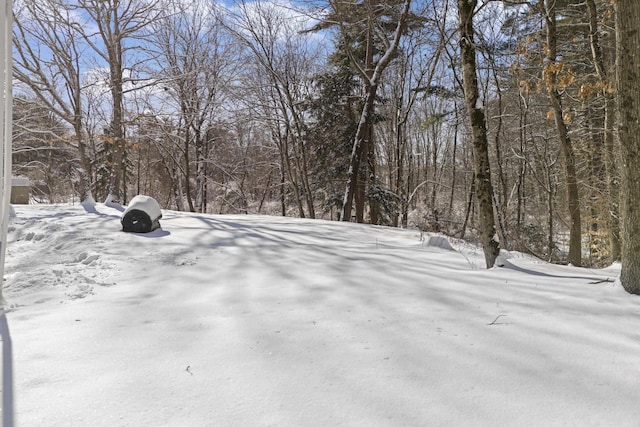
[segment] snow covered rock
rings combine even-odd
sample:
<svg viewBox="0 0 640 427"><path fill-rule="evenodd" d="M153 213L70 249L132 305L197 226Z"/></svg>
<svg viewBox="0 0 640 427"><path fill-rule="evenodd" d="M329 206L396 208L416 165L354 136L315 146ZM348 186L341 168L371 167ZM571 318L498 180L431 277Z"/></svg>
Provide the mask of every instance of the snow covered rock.
<svg viewBox="0 0 640 427"><path fill-rule="evenodd" d="M130 202L127 208L123 213L121 220L123 231L128 232L145 233L150 232L160 227L159 219L162 217L161 209L157 201L151 197L142 195L136 195Z"/></svg>

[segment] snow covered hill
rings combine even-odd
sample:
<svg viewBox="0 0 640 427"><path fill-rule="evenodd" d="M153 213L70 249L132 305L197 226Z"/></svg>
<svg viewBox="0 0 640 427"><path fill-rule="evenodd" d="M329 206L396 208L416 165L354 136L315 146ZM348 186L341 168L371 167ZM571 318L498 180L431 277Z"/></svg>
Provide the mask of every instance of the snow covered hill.
<svg viewBox="0 0 640 427"><path fill-rule="evenodd" d="M605 281L619 275L618 266L596 270L551 265L515 254L502 268L483 270L481 250L456 242L446 243L440 236L427 236L422 242L418 232L363 225L265 216L213 216L163 211L162 228L146 235L121 232L120 210L100 205L88 213L80 206L18 206L10 227L4 290L14 350L16 420L22 426L585 426L639 426L640 417L640 298L626 294L619 285Z"/></svg>

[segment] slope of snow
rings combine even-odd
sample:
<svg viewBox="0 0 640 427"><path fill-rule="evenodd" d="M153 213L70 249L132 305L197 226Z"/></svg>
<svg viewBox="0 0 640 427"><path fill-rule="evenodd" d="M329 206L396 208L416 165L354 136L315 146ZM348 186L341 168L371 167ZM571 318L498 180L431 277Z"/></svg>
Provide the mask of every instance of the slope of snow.
<svg viewBox="0 0 640 427"><path fill-rule="evenodd" d="M5 291L14 350L16 420L23 426L480 426L517 425L540 426L639 426L640 418L640 298L626 294L619 285L606 281L619 275L618 265L599 271L552 265L512 253L502 268L482 269L483 256L477 248L428 236L421 242L418 232L353 224L261 216L213 216L163 211L163 229L146 234L120 232L120 211L98 204L87 212L80 206L18 206L10 225Z"/></svg>

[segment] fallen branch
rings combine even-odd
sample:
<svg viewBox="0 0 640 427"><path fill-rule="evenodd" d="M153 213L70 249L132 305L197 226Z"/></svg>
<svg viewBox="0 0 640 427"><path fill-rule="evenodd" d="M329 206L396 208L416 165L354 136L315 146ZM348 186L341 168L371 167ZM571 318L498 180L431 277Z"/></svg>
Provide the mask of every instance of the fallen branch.
<svg viewBox="0 0 640 427"><path fill-rule="evenodd" d="M501 317L506 316L508 315L503 314L499 314L492 322L487 324L488 326L499 324L504 324L502 323L497 323L497 320Z"/></svg>
<svg viewBox="0 0 640 427"><path fill-rule="evenodd" d="M615 279L610 278L606 278L606 279L595 281L589 282L589 284L596 284L607 283L611 283L615 282Z"/></svg>

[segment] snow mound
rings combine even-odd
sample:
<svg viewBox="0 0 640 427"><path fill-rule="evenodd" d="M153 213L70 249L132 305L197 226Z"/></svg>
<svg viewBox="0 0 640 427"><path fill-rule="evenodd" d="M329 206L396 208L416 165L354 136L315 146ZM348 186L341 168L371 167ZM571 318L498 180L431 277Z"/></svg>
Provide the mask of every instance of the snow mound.
<svg viewBox="0 0 640 427"><path fill-rule="evenodd" d="M126 232L147 233L160 228L159 220L162 216L161 210L156 200L148 196L138 195L132 199L128 207L123 213L121 219L122 229Z"/></svg>
<svg viewBox="0 0 640 427"><path fill-rule="evenodd" d="M20 176L16 176L18 177L12 177L11 184L13 186L24 187L28 187L30 184L29 178Z"/></svg>
<svg viewBox="0 0 640 427"><path fill-rule="evenodd" d="M130 202L127 208L124 212L123 216L132 210L136 209L147 213L152 220L158 219L162 217L161 209L157 201L151 197L143 195L136 195Z"/></svg>
<svg viewBox="0 0 640 427"><path fill-rule="evenodd" d="M442 249L454 251L455 250L452 246L450 242L445 236L437 235L435 236L429 236L428 240L427 241L427 246L431 246L440 248Z"/></svg>

